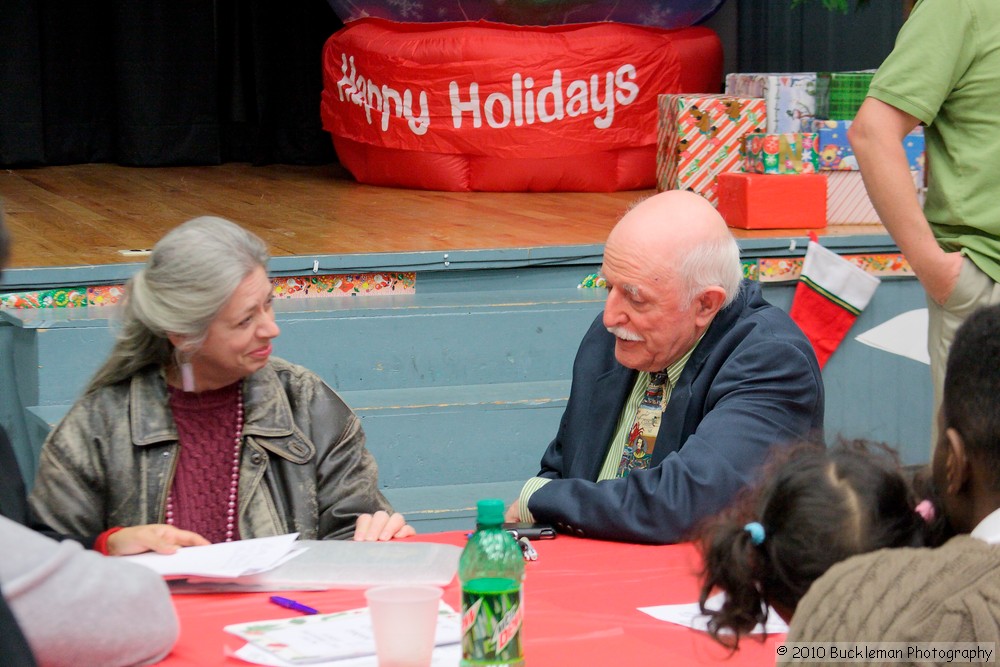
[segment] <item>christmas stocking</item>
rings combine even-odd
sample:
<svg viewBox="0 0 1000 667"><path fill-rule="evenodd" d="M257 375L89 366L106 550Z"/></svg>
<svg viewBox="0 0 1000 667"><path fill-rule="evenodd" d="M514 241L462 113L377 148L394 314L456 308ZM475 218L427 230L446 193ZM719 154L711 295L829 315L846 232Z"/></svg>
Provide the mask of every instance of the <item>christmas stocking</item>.
<svg viewBox="0 0 1000 667"><path fill-rule="evenodd" d="M821 369L840 343L862 310L866 307L880 282L878 278L869 274L851 262L811 240L808 245L800 278L789 314L803 331L814 347Z"/></svg>

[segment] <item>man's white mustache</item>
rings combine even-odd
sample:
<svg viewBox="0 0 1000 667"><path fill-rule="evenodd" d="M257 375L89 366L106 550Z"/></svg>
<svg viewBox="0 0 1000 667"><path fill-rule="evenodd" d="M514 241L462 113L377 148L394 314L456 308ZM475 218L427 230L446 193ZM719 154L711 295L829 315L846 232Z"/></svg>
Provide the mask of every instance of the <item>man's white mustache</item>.
<svg viewBox="0 0 1000 667"><path fill-rule="evenodd" d="M616 337L626 341L640 342L644 340L642 337L635 333L622 327L616 326L612 327L607 327L607 330Z"/></svg>

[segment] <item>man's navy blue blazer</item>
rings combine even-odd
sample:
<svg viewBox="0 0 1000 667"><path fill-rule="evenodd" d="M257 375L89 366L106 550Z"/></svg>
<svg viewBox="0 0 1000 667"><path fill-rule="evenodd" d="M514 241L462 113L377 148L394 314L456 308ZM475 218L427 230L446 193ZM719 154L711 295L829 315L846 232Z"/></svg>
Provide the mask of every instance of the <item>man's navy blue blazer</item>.
<svg viewBox="0 0 1000 667"><path fill-rule="evenodd" d="M821 437L824 412L824 389L817 359L807 338L785 312L764 300L758 283L744 280L735 301L717 314L686 365L665 407L649 470L634 471L625 478L595 482L625 401L638 373L615 361L615 341L598 316L581 342L574 364L571 391L557 434L542 456L539 476L552 479L531 496L528 506L536 521L553 524L561 532L594 538L642 543L672 543L684 540L698 521L721 510L747 485L773 448Z"/></svg>

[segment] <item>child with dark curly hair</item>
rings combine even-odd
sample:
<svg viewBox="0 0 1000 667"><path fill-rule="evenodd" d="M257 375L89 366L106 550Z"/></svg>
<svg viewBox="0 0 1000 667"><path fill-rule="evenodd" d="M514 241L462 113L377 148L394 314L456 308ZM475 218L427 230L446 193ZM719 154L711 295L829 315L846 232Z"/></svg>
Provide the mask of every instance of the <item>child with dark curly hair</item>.
<svg viewBox="0 0 1000 667"><path fill-rule="evenodd" d="M767 619L769 607L788 622L811 585L833 565L855 555L889 547L923 546L938 539L932 535L940 530L927 503L919 503L893 451L884 445L859 440L845 441L829 449L821 445L805 443L792 447L767 464L758 484L727 510L702 527L701 547L704 559L703 585L700 600L703 612L709 617L709 632L717 641L735 649L741 638ZM705 602L717 590L725 591L725 600L719 610L705 609Z"/></svg>

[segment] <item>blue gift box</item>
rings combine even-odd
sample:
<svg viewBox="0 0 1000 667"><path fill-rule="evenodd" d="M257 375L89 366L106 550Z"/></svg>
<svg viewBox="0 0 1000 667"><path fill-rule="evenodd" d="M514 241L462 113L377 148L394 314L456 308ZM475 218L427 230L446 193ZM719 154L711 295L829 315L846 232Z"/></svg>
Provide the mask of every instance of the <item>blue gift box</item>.
<svg viewBox="0 0 1000 667"><path fill-rule="evenodd" d="M904 138L903 144L910 167L911 171L917 171L923 174L925 169L925 140L923 131L923 127L919 126Z"/></svg>
<svg viewBox="0 0 1000 667"><path fill-rule="evenodd" d="M817 150L819 159L819 167L822 171L858 170L857 162L847 137L847 132L852 120L813 120L813 130L818 136ZM906 136L903 143L911 171L919 171L922 175L924 168L924 136L922 127L918 127Z"/></svg>

